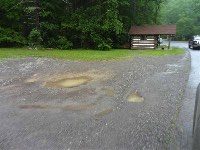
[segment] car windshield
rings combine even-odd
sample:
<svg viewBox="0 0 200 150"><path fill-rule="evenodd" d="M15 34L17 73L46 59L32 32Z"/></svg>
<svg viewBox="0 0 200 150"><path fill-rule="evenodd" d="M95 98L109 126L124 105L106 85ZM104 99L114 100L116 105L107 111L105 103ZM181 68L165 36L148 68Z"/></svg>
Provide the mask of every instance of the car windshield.
<svg viewBox="0 0 200 150"><path fill-rule="evenodd" d="M197 36L193 38L195 39L193 40L200 40L200 37L199 36Z"/></svg>

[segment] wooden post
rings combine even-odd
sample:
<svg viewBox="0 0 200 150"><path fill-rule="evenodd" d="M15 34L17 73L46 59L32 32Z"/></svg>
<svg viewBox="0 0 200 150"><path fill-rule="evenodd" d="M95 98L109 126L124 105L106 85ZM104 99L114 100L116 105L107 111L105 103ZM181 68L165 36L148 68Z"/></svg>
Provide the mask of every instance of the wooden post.
<svg viewBox="0 0 200 150"><path fill-rule="evenodd" d="M131 34L129 39L130 41L130 49L132 49L132 39L135 37L132 35Z"/></svg>
<svg viewBox="0 0 200 150"><path fill-rule="evenodd" d="M169 35L168 38L168 51L170 49L171 41L171 35Z"/></svg>
<svg viewBox="0 0 200 150"><path fill-rule="evenodd" d="M160 46L159 37L160 36L156 35L156 43L157 41L156 48L158 48Z"/></svg>

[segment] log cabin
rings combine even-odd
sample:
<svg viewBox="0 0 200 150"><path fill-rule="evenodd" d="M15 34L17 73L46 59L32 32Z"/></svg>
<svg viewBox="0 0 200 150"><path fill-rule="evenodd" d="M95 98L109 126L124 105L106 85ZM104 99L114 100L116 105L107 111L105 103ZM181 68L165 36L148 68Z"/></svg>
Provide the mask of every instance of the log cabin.
<svg viewBox="0 0 200 150"><path fill-rule="evenodd" d="M147 26L132 26L129 31L130 41L130 48L133 49L154 49L158 47L159 43L159 39L160 35L167 35L168 37L169 42L168 47L169 49L170 45L171 37L175 35L176 33L176 25L155 25L149 26L145 25Z"/></svg>

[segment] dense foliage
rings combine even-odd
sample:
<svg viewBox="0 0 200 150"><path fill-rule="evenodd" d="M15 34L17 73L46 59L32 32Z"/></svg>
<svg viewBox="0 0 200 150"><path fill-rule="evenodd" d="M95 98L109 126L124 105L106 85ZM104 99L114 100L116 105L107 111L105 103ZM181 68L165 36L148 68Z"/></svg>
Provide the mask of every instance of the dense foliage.
<svg viewBox="0 0 200 150"><path fill-rule="evenodd" d="M0 0L0 46L13 46L28 45L33 46L41 45L45 47L49 47L62 49L81 48L94 48L103 50L122 46L128 39L127 32L132 24L138 25L151 24L159 24L159 13L163 0L96 0L41 0Z"/></svg>
<svg viewBox="0 0 200 150"><path fill-rule="evenodd" d="M200 34L200 1L198 0L168 0L167 2L163 4L162 11L163 23L168 24L176 24L177 26L177 34L176 36L177 40L186 40L192 35Z"/></svg>

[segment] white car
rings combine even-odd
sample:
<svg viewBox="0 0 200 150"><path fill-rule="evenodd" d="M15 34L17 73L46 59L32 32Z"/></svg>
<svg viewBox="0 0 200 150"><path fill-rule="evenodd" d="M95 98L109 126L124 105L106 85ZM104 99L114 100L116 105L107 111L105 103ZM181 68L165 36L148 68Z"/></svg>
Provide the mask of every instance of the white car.
<svg viewBox="0 0 200 150"><path fill-rule="evenodd" d="M192 49L200 48L200 35L195 35L197 36L191 36L193 37L189 40L188 47Z"/></svg>

